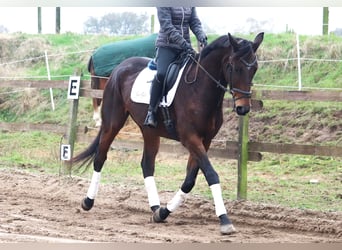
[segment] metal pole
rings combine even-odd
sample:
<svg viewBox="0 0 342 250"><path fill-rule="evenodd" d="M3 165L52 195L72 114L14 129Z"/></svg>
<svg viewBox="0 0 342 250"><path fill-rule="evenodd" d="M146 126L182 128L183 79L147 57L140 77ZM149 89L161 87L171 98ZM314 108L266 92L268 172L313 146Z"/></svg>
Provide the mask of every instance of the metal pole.
<svg viewBox="0 0 342 250"><path fill-rule="evenodd" d="M298 73L298 90L301 91L302 89L301 71L301 62L300 53L299 36L297 32L296 36L297 44L297 57Z"/></svg>
<svg viewBox="0 0 342 250"><path fill-rule="evenodd" d="M45 51L45 58L47 70L48 78L49 82L51 79L49 65L47 53L47 51ZM53 112L55 110L55 106L54 102L53 91L51 87L50 90L50 96L52 108Z"/></svg>

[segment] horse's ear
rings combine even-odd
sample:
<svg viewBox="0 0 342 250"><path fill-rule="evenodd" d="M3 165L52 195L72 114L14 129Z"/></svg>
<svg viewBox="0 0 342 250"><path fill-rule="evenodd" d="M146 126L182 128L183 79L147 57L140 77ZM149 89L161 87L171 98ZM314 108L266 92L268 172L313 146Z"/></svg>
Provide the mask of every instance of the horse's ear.
<svg viewBox="0 0 342 250"><path fill-rule="evenodd" d="M233 48L234 52L238 51L239 48L237 40L229 33L228 34L229 41Z"/></svg>
<svg viewBox="0 0 342 250"><path fill-rule="evenodd" d="M262 32L260 33L256 36L252 45L254 52L256 52L256 51L262 42L264 37L264 32Z"/></svg>

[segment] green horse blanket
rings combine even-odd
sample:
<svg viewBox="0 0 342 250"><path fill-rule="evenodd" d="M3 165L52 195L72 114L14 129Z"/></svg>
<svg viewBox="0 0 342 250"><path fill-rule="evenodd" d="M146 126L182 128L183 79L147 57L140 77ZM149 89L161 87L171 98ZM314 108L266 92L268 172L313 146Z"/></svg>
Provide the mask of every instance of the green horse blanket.
<svg viewBox="0 0 342 250"><path fill-rule="evenodd" d="M124 60L130 57L138 56L141 57L148 57L152 58L155 57L155 41L158 34L153 34L146 37L136 39L119 41L104 45L95 50L92 56L93 63L95 75L100 76L108 77L111 73L114 68Z"/></svg>

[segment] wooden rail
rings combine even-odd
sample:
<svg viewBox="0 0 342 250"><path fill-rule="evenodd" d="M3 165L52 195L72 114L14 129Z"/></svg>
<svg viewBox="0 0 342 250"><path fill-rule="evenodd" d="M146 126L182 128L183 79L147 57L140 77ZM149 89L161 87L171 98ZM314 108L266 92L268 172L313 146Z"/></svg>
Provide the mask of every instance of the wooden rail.
<svg viewBox="0 0 342 250"><path fill-rule="evenodd" d="M252 98L264 100L276 100L297 101L319 101L338 102L342 102L342 91L283 91L263 90L258 90L253 92L252 97Z"/></svg>

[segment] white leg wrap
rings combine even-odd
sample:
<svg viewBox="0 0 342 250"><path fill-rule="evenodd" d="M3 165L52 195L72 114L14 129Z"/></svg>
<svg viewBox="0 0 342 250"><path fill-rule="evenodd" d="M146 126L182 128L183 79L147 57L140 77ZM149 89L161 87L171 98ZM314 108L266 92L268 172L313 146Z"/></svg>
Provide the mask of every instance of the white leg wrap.
<svg viewBox="0 0 342 250"><path fill-rule="evenodd" d="M224 214L227 214L227 212L223 201L221 188L220 185L221 184L213 184L215 185L211 185L210 188L212 192L213 200L214 198L215 210L216 214L218 217Z"/></svg>
<svg viewBox="0 0 342 250"><path fill-rule="evenodd" d="M167 209L171 212L173 212L185 201L187 194L185 193L180 189L178 191L172 199L172 200L167 203Z"/></svg>
<svg viewBox="0 0 342 250"><path fill-rule="evenodd" d="M100 111L94 111L93 116L93 120L94 120L96 124L95 127L100 127L102 122L101 118ZM100 110L100 107L97 109Z"/></svg>
<svg viewBox="0 0 342 250"><path fill-rule="evenodd" d="M98 191L101 176L101 172L98 172L94 171L92 176L91 183L88 190L87 195L87 197L91 199L95 199L96 196Z"/></svg>
<svg viewBox="0 0 342 250"><path fill-rule="evenodd" d="M148 196L149 203L150 207L155 206L160 206L160 202L156 185L155 181L153 176L149 176L144 179L145 186Z"/></svg>

